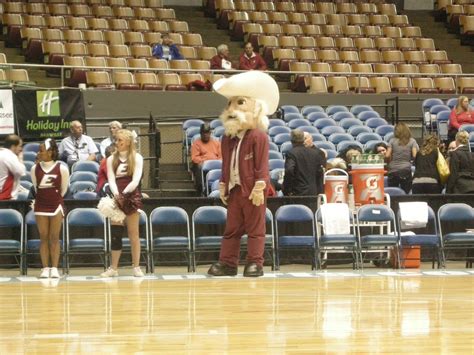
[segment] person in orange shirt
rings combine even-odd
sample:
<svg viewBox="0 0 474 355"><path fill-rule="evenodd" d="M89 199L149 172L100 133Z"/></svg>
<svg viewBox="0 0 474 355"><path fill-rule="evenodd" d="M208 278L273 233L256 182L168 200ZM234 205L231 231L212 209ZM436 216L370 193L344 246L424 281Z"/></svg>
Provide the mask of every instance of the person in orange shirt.
<svg viewBox="0 0 474 355"><path fill-rule="evenodd" d="M195 184L197 191L201 193L203 190L201 179L201 171L203 162L209 160L221 160L222 158L220 141L211 138L211 129L208 123L203 123L200 128L200 132L201 138L194 141L191 147L191 154L192 164L191 169L193 173L194 177Z"/></svg>
<svg viewBox="0 0 474 355"><path fill-rule="evenodd" d="M449 118L449 123L448 140L453 141L461 125L466 124L474 124L474 113L471 109L469 105L469 101L468 97L464 96L460 96L457 105L453 109Z"/></svg>

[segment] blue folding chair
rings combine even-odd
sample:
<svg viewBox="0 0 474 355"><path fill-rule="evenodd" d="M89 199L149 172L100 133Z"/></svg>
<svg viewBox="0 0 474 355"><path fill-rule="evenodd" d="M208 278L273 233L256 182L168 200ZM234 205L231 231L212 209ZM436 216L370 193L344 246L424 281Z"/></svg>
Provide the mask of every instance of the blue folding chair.
<svg viewBox="0 0 474 355"><path fill-rule="evenodd" d="M26 166L25 167L26 172L30 173L31 169L35 164L33 161L25 161L22 163Z"/></svg>
<svg viewBox="0 0 474 355"><path fill-rule="evenodd" d="M210 123L210 128L213 130L217 128L218 127L224 126L223 125L223 124L221 120L217 118L218 119L213 119ZM200 128L200 125L199 126Z"/></svg>
<svg viewBox="0 0 474 355"><path fill-rule="evenodd" d="M400 210L397 213L397 220L398 230L402 248L408 247L408 248L420 246L424 249L430 249L431 253L432 268L434 268L436 261L438 270L443 265L442 246L441 237L439 231L436 214L430 206L427 206L428 210L428 220L426 226L406 226L402 220ZM402 253L401 258L401 265L404 266L406 260L410 260ZM410 234L404 234L404 231L410 231ZM402 204L410 204L410 202L405 202ZM420 256L422 256L421 252Z"/></svg>
<svg viewBox="0 0 474 355"><path fill-rule="evenodd" d="M343 111L341 112L337 112L331 117L337 122L339 122L344 119L351 118L355 118L355 117L351 112Z"/></svg>
<svg viewBox="0 0 474 355"><path fill-rule="evenodd" d="M375 128L374 132L378 134L383 137L387 134L389 133L393 133L394 131L394 126L388 124L386 125L381 125Z"/></svg>
<svg viewBox="0 0 474 355"><path fill-rule="evenodd" d="M88 181L77 181L70 184L69 189L70 193L74 195L75 194L80 191L89 191L93 192L96 191L96 184L92 182Z"/></svg>
<svg viewBox="0 0 474 355"><path fill-rule="evenodd" d="M296 204L292 204L279 207L276 212L275 217L275 270L279 270L280 266L279 255L281 250L286 249L297 249L310 250L311 256L312 269L316 269L315 250L315 235L314 216L312 211L307 206ZM306 228L311 231L310 234L297 235L292 233L287 227L284 231L283 226L293 225L297 224L301 228Z"/></svg>
<svg viewBox="0 0 474 355"><path fill-rule="evenodd" d="M346 106L340 105L329 105L326 109L326 113L330 116L331 116L338 112L349 112L348 108Z"/></svg>
<svg viewBox="0 0 474 355"><path fill-rule="evenodd" d="M396 221L394 213L389 206L371 204L361 206L357 212L357 228L360 248L361 252L362 264L363 266L364 252L372 251L387 252L389 247L393 247L399 266L400 264L400 242L396 227ZM361 228L370 228L372 233L372 228L380 229L378 233L374 233L362 234Z"/></svg>
<svg viewBox="0 0 474 355"><path fill-rule="evenodd" d="M474 233L469 233L474 227L474 211L472 207L463 203L447 203L440 207L438 211L438 224L442 243L443 261L443 265L446 266L447 252L451 250L466 250L466 267L472 267L474 259L473 253L474 245ZM450 259L454 259L453 255Z"/></svg>
<svg viewBox="0 0 474 355"><path fill-rule="evenodd" d="M288 126L290 129L294 129L305 126L310 126L311 124L312 123L308 120L303 118L304 119L294 119L288 122Z"/></svg>
<svg viewBox="0 0 474 355"><path fill-rule="evenodd" d="M301 112L304 116L308 116L310 114L314 112L324 112L324 110L321 106L317 105L307 105L302 107Z"/></svg>
<svg viewBox="0 0 474 355"><path fill-rule="evenodd" d="M375 140L379 141L383 141L382 137L379 135L375 133L360 133L356 138L356 140L360 142L361 144L365 144L369 141Z"/></svg>
<svg viewBox="0 0 474 355"><path fill-rule="evenodd" d="M269 122L269 128L271 128L277 126L286 126L286 125L285 121L284 121L280 119L270 119Z"/></svg>
<svg viewBox="0 0 474 355"><path fill-rule="evenodd" d="M205 183L206 195L208 195L211 190L211 186L215 181L219 181L222 175L222 170L220 169L214 169L209 171L208 171L205 178Z"/></svg>
<svg viewBox="0 0 474 355"><path fill-rule="evenodd" d="M327 138L323 135L319 133L313 133L315 134L311 134L312 138L313 138L313 142L318 142L318 141L320 142L327 141Z"/></svg>
<svg viewBox="0 0 474 355"><path fill-rule="evenodd" d="M280 147L280 150L281 154L285 157L288 152L293 148L291 141L286 141L288 142L284 142Z"/></svg>
<svg viewBox="0 0 474 355"><path fill-rule="evenodd" d="M337 157L338 156L338 152L336 150L330 149L325 149L326 156L327 160L333 159Z"/></svg>
<svg viewBox="0 0 474 355"><path fill-rule="evenodd" d="M330 118L319 118L313 122L313 126L320 130L325 127L330 126L337 126L337 122L334 119Z"/></svg>
<svg viewBox="0 0 474 355"><path fill-rule="evenodd" d="M324 259L321 254L326 254L329 252L346 253L350 252L352 257L351 259L353 263L353 269L359 268L359 254L360 254L357 237L355 224L352 217L352 214L348 208L347 220L349 221L352 232L348 234L328 234L323 225L323 214L324 204L315 212L316 232L316 260L317 268L320 269ZM338 203L337 205L343 205Z"/></svg>
<svg viewBox="0 0 474 355"><path fill-rule="evenodd" d="M446 101L446 105L452 110L457 104L458 102L458 98L451 98Z"/></svg>
<svg viewBox="0 0 474 355"><path fill-rule="evenodd" d="M71 174L69 182L72 183L78 181L87 181L92 182L97 185L98 176L94 173L89 171L77 171Z"/></svg>
<svg viewBox="0 0 474 355"><path fill-rule="evenodd" d="M272 159L283 159L283 154L282 156L281 152L275 151L269 151L269 157L270 161Z"/></svg>
<svg viewBox="0 0 474 355"><path fill-rule="evenodd" d="M73 173L77 171L85 171L92 172L96 174L98 174L99 169L99 165L97 162L91 161L78 161L72 166L71 171Z"/></svg>
<svg viewBox="0 0 474 355"><path fill-rule="evenodd" d="M289 122L295 119L304 119L304 116L299 113L286 113L284 117L284 121L288 123Z"/></svg>
<svg viewBox="0 0 474 355"><path fill-rule="evenodd" d="M212 132L212 137L219 140L220 139L224 136L225 132L225 127L221 126L217 126Z"/></svg>
<svg viewBox="0 0 474 355"><path fill-rule="evenodd" d="M190 228L189 217L185 210L180 207L170 206L156 207L150 214L149 223L149 228L151 239L150 247L151 271L153 274L155 265L155 255L159 253L184 253L187 263L188 272L195 271L193 267Z"/></svg>
<svg viewBox="0 0 474 355"><path fill-rule="evenodd" d="M221 169L222 167L222 160L207 160L202 163L201 170L201 184L203 191L203 195L207 195L209 191L206 184L206 177L208 172L212 170Z"/></svg>
<svg viewBox="0 0 474 355"><path fill-rule="evenodd" d="M297 106L293 105L282 105L280 107L284 114L285 115L289 113L300 113L300 112Z"/></svg>
<svg viewBox="0 0 474 355"><path fill-rule="evenodd" d="M335 133L345 133L345 131L342 127L338 126L326 126L320 130L321 134L322 134L327 137Z"/></svg>
<svg viewBox="0 0 474 355"><path fill-rule="evenodd" d="M0 211L0 226L2 237L0 240L0 256L14 256L21 274L25 274L24 252L24 228L23 217L20 212L13 209L2 208ZM9 266L11 264L5 264Z"/></svg>
<svg viewBox="0 0 474 355"><path fill-rule="evenodd" d="M73 199L78 200L96 200L98 197L96 192L90 191L79 191L73 194Z"/></svg>
<svg viewBox="0 0 474 355"><path fill-rule="evenodd" d="M438 135L440 139L441 140L445 141L448 139L449 119L451 112L449 111L442 111L437 113L436 118L438 130Z"/></svg>
<svg viewBox="0 0 474 355"><path fill-rule="evenodd" d="M353 141L355 140L353 136L349 134L345 133L334 133L328 137L328 141L332 143L336 146L340 143L344 141Z"/></svg>
<svg viewBox="0 0 474 355"><path fill-rule="evenodd" d="M353 136L353 137L357 137L360 133L371 133L373 132L372 129L366 126L362 126L356 125L358 126L352 126L347 129L347 132Z"/></svg>
<svg viewBox="0 0 474 355"><path fill-rule="evenodd" d="M291 129L289 127L285 126L276 126L269 128L268 133L268 135L273 139L276 135L284 133L290 134L291 133Z"/></svg>
<svg viewBox="0 0 474 355"><path fill-rule="evenodd" d="M329 118L328 114L324 112L313 112L309 114L305 117L311 122L313 122L319 119L324 118Z"/></svg>
<svg viewBox="0 0 474 355"><path fill-rule="evenodd" d="M218 206L201 206L194 211L192 218L193 256L193 269L195 271L198 260L197 253L208 252L214 252L219 251L223 235L227 217L227 211L224 207Z"/></svg>
<svg viewBox="0 0 474 355"><path fill-rule="evenodd" d="M278 145L277 145L273 142L269 142L269 151L279 151Z"/></svg>
<svg viewBox="0 0 474 355"><path fill-rule="evenodd" d="M182 127L183 131L185 131L189 128L192 127L196 127L200 128L203 123L204 125L204 121L200 119L188 119L183 122Z"/></svg>
<svg viewBox="0 0 474 355"><path fill-rule="evenodd" d="M360 112L357 116L358 119L364 122L365 121L370 118L380 118L380 114L376 111L371 110L369 111L364 111Z"/></svg>
<svg viewBox="0 0 474 355"><path fill-rule="evenodd" d="M40 143L34 142L30 142L32 143L27 143L23 145L23 152L29 152L38 153L39 149L39 147Z"/></svg>
<svg viewBox="0 0 474 355"><path fill-rule="evenodd" d="M474 124L464 124L460 126L459 131L464 131L469 133L474 132Z"/></svg>
<svg viewBox="0 0 474 355"><path fill-rule="evenodd" d="M301 126L297 128L301 130L301 131L306 132L310 134L319 134L319 130L316 127L312 126Z"/></svg>
<svg viewBox="0 0 474 355"><path fill-rule="evenodd" d="M361 126L364 124L359 119L353 118L345 118L340 121L339 120L339 125L347 131L348 130L352 127L357 126Z"/></svg>
<svg viewBox="0 0 474 355"><path fill-rule="evenodd" d="M273 139L273 142L279 146L285 142L287 142L291 141L291 137L290 133L279 133L281 134L277 134Z"/></svg>
<svg viewBox="0 0 474 355"><path fill-rule="evenodd" d="M71 261L73 255L87 255L96 254L100 257L105 271L108 264L109 256L107 238L107 225L105 217L95 208L76 208L68 213L66 220L66 242L65 249L66 273L68 274L70 269ZM91 265L89 260L86 265Z"/></svg>
<svg viewBox="0 0 474 355"><path fill-rule="evenodd" d="M376 145L381 143L385 143L385 141L383 140L369 140L364 144L364 148L363 151L368 152L373 152L374 149Z"/></svg>
<svg viewBox="0 0 474 355"><path fill-rule="evenodd" d="M385 187L384 189L384 193L388 194L390 197L395 196L402 196L406 195L405 191L402 189L398 187Z"/></svg>
<svg viewBox="0 0 474 355"><path fill-rule="evenodd" d="M36 152L28 151L24 151L23 154L23 159L24 161L28 161L35 162L36 160L37 154Z"/></svg>
<svg viewBox="0 0 474 355"><path fill-rule="evenodd" d="M331 150L336 150L336 149L335 145L331 142L314 142L314 145L320 149Z"/></svg>
<svg viewBox="0 0 474 355"><path fill-rule="evenodd" d="M365 121L365 125L371 128L371 129L375 129L380 126L386 125L388 124L386 120L382 118L370 118Z"/></svg>
<svg viewBox="0 0 474 355"><path fill-rule="evenodd" d="M351 107L350 112L354 114L356 117L360 112L367 111L373 111L373 109L371 106L367 105L355 105Z"/></svg>
<svg viewBox="0 0 474 355"><path fill-rule="evenodd" d="M276 169L281 169L285 167L285 161L282 159L270 159L269 162L269 171Z"/></svg>

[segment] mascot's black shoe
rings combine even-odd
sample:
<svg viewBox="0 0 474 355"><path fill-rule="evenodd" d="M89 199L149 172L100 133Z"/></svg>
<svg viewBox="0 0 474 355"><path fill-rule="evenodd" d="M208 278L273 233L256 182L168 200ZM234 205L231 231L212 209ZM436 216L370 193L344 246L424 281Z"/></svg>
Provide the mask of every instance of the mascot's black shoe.
<svg viewBox="0 0 474 355"><path fill-rule="evenodd" d="M236 276L238 271L237 267L235 267L229 266L220 262L217 262L212 265L208 271L208 274L214 276Z"/></svg>
<svg viewBox="0 0 474 355"><path fill-rule="evenodd" d="M258 265L255 263L249 263L247 264L246 265L243 274L244 277L257 277L262 276L264 275L263 268L263 267Z"/></svg>

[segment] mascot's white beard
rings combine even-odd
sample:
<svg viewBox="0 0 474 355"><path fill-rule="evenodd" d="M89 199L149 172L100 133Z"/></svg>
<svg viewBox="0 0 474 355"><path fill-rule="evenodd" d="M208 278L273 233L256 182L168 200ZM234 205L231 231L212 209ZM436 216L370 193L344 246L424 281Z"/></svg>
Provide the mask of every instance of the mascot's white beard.
<svg viewBox="0 0 474 355"><path fill-rule="evenodd" d="M234 110L230 111L226 108L220 116L221 120L225 129L225 134L231 137L235 137L240 132L250 129L258 128L264 131L267 131L269 123L268 117L264 115L261 108L262 104L260 100L256 100L256 107L255 112L251 112L238 110Z"/></svg>

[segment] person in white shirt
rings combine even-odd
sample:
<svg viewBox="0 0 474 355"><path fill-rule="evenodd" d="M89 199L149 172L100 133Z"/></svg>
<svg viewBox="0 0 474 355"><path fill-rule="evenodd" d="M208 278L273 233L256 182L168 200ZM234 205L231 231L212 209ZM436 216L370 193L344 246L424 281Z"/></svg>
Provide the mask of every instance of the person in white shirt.
<svg viewBox="0 0 474 355"><path fill-rule="evenodd" d="M77 161L83 161L87 160L94 161L96 160L96 153L98 153L98 149L91 137L83 134L83 128L81 122L77 121L72 121L70 127L71 136L63 139L59 146L59 151L60 157L66 161L70 167Z"/></svg>
<svg viewBox="0 0 474 355"><path fill-rule="evenodd" d="M110 136L101 141L100 145L101 147L101 154L104 158L105 156L105 150L111 145L115 142L115 137L118 130L122 129L122 124L118 121L113 121L109 123L109 128Z"/></svg>
<svg viewBox="0 0 474 355"><path fill-rule="evenodd" d="M22 140L19 136L11 134L6 137L4 143L4 147L0 149L0 200L6 200L15 199L21 187L20 182L20 177L26 174L26 169L24 163L23 165L22 156Z"/></svg>

